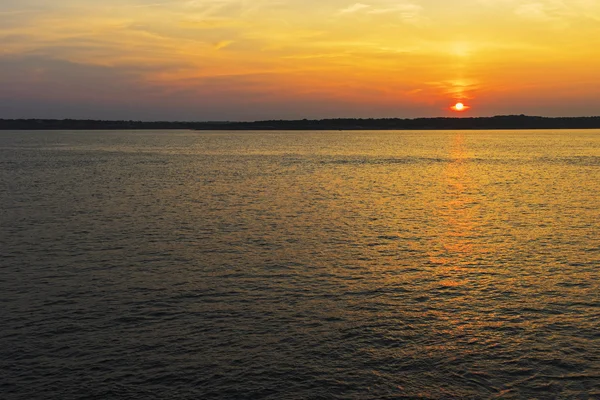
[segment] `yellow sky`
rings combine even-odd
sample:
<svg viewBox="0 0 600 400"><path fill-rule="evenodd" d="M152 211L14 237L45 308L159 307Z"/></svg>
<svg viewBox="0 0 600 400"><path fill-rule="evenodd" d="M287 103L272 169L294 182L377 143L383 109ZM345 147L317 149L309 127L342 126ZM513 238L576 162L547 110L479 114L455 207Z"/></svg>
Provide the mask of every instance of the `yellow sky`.
<svg viewBox="0 0 600 400"><path fill-rule="evenodd" d="M404 117L450 115L449 106L459 100L471 106L466 115L490 115L511 113L545 115L599 115L600 107L600 2L595 0L510 0L406 1L226 0L151 1L135 0L107 1L75 0L4 0L0 6L0 101L0 117L68 117L158 119L236 119L342 117Z"/></svg>

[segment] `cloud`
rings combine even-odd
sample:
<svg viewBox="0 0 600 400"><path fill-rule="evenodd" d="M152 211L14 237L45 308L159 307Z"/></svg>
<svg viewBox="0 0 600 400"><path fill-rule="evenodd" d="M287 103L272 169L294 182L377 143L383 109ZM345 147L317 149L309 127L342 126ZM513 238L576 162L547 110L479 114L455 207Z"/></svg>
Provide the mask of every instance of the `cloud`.
<svg viewBox="0 0 600 400"><path fill-rule="evenodd" d="M113 99L121 99L124 88L131 92L139 92L143 90L143 86L136 77L140 71L135 68L128 69L88 65L54 59L38 55L36 56L10 56L0 57L0 69L4 72L0 78L0 83L4 89L2 97L26 98L33 99L40 98L85 99L89 98L98 99L102 98Z"/></svg>
<svg viewBox="0 0 600 400"><path fill-rule="evenodd" d="M600 3L594 0L539 0L535 1L519 0L478 0L479 3L486 7L495 7L499 13L503 10L511 10L512 14L532 22L549 23L551 26L565 28L579 21L589 20L596 21L600 18Z"/></svg>
<svg viewBox="0 0 600 400"><path fill-rule="evenodd" d="M214 48L218 50L223 49L234 43L234 41L228 40L223 40L214 44Z"/></svg>
<svg viewBox="0 0 600 400"><path fill-rule="evenodd" d="M358 11L366 9L371 7L372 6L361 3L356 3L352 5L340 10L339 13L342 14L349 14L358 12Z"/></svg>
<svg viewBox="0 0 600 400"><path fill-rule="evenodd" d="M415 4L407 3L402 4L398 4L387 7L378 8L374 8L368 11L369 14L395 14L399 16L404 20L415 20L420 19L423 8L422 6Z"/></svg>
<svg viewBox="0 0 600 400"><path fill-rule="evenodd" d="M21 10L14 10L4 11L0 11L0 17L5 16L12 16L22 14L26 14L38 12L37 10L25 9Z"/></svg>
<svg viewBox="0 0 600 400"><path fill-rule="evenodd" d="M522 17L528 19L542 21L547 21L556 20L556 16L549 15L549 10L547 5L542 3L530 3L518 6L514 11L517 16Z"/></svg>
<svg viewBox="0 0 600 400"><path fill-rule="evenodd" d="M422 17L423 7L417 4L406 2L386 2L379 2L376 4L369 5L361 3L356 3L338 11L338 14L354 14L361 13L374 16L381 15L394 16L398 17L405 22L416 23L423 22L424 18Z"/></svg>

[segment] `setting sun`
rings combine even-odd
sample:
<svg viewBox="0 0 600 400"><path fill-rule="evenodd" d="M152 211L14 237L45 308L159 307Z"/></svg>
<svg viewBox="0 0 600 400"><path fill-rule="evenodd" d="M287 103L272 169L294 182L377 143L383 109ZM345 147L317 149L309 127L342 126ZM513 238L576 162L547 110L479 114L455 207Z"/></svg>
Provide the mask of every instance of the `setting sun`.
<svg viewBox="0 0 600 400"><path fill-rule="evenodd" d="M471 108L463 103L459 102L449 108L454 111L461 112Z"/></svg>

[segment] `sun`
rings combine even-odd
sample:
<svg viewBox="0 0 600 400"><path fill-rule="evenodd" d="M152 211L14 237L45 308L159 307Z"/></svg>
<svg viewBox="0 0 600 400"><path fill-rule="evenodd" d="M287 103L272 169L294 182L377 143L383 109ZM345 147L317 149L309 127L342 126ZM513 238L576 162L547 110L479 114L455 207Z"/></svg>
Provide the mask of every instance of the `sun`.
<svg viewBox="0 0 600 400"><path fill-rule="evenodd" d="M451 110L459 112L465 111L469 109L470 107L461 102L457 102L456 104L450 107Z"/></svg>

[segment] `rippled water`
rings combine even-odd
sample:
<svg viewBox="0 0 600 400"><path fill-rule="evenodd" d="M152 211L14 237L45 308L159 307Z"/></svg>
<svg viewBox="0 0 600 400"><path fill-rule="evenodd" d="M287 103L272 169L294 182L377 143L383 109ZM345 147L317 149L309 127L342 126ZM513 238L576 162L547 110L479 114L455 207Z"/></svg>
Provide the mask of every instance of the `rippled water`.
<svg viewBox="0 0 600 400"><path fill-rule="evenodd" d="M360 132L162 132L0 132L0 397L8 399L55 398L215 399L546 398L600 399L600 131Z"/></svg>

